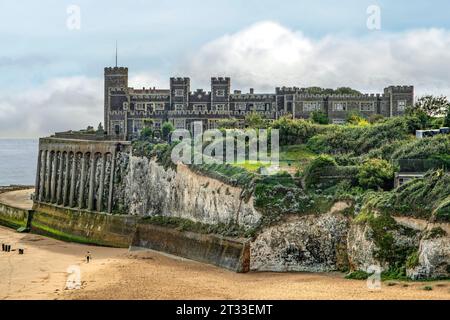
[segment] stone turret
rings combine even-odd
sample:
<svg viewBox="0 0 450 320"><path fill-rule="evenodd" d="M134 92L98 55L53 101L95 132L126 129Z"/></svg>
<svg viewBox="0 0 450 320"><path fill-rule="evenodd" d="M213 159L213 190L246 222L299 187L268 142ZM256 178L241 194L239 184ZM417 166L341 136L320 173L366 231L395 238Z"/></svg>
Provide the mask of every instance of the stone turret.
<svg viewBox="0 0 450 320"><path fill-rule="evenodd" d="M128 67L105 67L104 72L104 120L105 128L104 128L107 133L110 133L111 130L110 125L109 112L110 108L109 95L109 90L112 88L118 87L126 89L128 86Z"/></svg>

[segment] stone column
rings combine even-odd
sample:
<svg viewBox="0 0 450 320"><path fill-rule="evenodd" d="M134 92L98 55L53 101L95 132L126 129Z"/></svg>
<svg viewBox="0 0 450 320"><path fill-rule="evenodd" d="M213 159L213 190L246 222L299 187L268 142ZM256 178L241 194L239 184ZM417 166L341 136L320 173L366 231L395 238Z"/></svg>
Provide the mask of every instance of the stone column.
<svg viewBox="0 0 450 320"><path fill-rule="evenodd" d="M70 186L69 203L69 207L74 207L74 199L76 184L76 180L75 182L76 176L76 153L73 153L73 158L72 156L73 163L72 161L71 176Z"/></svg>
<svg viewBox="0 0 450 320"><path fill-rule="evenodd" d="M42 152L40 149L38 153L37 166L35 183L35 187L34 198L35 200L39 199L40 185L40 180L41 164L41 160Z"/></svg>
<svg viewBox="0 0 450 320"><path fill-rule="evenodd" d="M45 202L49 201L50 197L50 188L51 170L51 151L49 150L47 150L46 155L46 168L45 172L46 176L45 187L45 198L44 196Z"/></svg>
<svg viewBox="0 0 450 320"><path fill-rule="evenodd" d="M112 213L113 199L113 188L114 182L115 168L116 156L116 152L114 151L111 155L111 163L110 182L109 187L108 206L108 213Z"/></svg>
<svg viewBox="0 0 450 320"><path fill-rule="evenodd" d="M58 179L57 181L56 198L56 202L57 204L61 204L62 198L62 192L63 172L63 167L64 159L63 154L61 151L59 154Z"/></svg>
<svg viewBox="0 0 450 320"><path fill-rule="evenodd" d="M70 168L69 163L70 161L69 152L66 152L65 157L65 162L64 177L63 188L62 193L63 191L62 200L62 205L65 206L67 205L68 185L69 179L69 172Z"/></svg>
<svg viewBox="0 0 450 320"><path fill-rule="evenodd" d="M45 196L45 177L46 165L46 161L47 151L45 150L44 149L41 153L41 166L39 174L40 176L40 180L39 195L38 199L39 201L43 201Z"/></svg>
<svg viewBox="0 0 450 320"><path fill-rule="evenodd" d="M93 209L94 211L94 197L95 183L96 163L96 158L94 153L91 153L90 158L91 168L90 166L89 181L89 185L88 204L88 210L92 211Z"/></svg>
<svg viewBox="0 0 450 320"><path fill-rule="evenodd" d="M56 185L57 165L58 159L57 155L57 151L53 152L52 162L51 173L52 171L51 178L51 188L50 186L51 191L51 195L50 202L54 203L55 201L56 203Z"/></svg>
<svg viewBox="0 0 450 320"><path fill-rule="evenodd" d="M105 176L106 158L106 154L102 154L101 159L101 169L99 181L98 199L97 202L97 211L101 212L103 209L103 202L104 184Z"/></svg>
<svg viewBox="0 0 450 320"><path fill-rule="evenodd" d="M84 206L83 204L84 198L84 189L86 174L86 158L85 154L82 154L81 161L81 174L80 178L79 193L78 206L81 210Z"/></svg>

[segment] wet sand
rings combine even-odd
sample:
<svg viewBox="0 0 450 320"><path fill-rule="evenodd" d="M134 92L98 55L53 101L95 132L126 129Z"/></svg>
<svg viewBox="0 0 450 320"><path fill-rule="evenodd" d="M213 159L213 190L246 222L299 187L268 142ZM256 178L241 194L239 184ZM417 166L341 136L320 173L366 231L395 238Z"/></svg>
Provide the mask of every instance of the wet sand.
<svg viewBox="0 0 450 320"><path fill-rule="evenodd" d="M1 193L0 194L0 202L9 205L14 206L14 207L27 210L32 208L33 202L31 199L31 195L34 191L34 188L27 188L29 189L18 190Z"/></svg>
<svg viewBox="0 0 450 320"><path fill-rule="evenodd" d="M0 252L0 299L450 299L450 281L430 282L393 282L389 285L383 281L381 290L371 291L367 288L365 281L346 280L341 273L316 274L310 273L256 273L238 274L213 266L149 251L129 252L125 249L98 247L64 242L32 234L21 234L0 226L0 243L10 243L15 250L20 247L25 249L25 255L20 255L15 251L8 253ZM69 266L78 266L80 270L81 289L65 290ZM85 257L88 250L93 257L91 263L86 263ZM424 286L432 286L432 291L423 290Z"/></svg>

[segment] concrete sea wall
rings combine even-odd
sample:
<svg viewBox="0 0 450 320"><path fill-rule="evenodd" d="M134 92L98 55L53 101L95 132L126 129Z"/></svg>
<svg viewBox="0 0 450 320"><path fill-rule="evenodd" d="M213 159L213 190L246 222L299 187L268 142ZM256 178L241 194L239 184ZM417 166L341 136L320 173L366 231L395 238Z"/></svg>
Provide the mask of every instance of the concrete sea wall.
<svg viewBox="0 0 450 320"><path fill-rule="evenodd" d="M0 225L16 229L23 227L27 227L29 220L30 215L31 217L32 212L31 210L21 209L4 203L0 203Z"/></svg>
<svg viewBox="0 0 450 320"><path fill-rule="evenodd" d="M250 265L250 246L248 241L244 239L227 238L222 236L201 234L185 231L181 231L165 227L144 223L138 225L132 243L132 247L146 248L155 250L218 266L237 272L248 272Z"/></svg>
<svg viewBox="0 0 450 320"><path fill-rule="evenodd" d="M41 203L35 203L31 231L37 233L57 238L62 240L100 245L116 247L128 247L130 243L139 217L126 215L114 215L103 213L97 213L84 210L63 207Z"/></svg>

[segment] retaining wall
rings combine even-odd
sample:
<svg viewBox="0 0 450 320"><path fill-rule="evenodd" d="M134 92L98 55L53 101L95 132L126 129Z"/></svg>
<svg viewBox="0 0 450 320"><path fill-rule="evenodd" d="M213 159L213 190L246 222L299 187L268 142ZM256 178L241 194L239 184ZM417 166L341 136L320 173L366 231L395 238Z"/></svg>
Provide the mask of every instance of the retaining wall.
<svg viewBox="0 0 450 320"><path fill-rule="evenodd" d="M27 227L28 223L29 216L31 216L31 210L22 209L9 205L0 202L0 225L16 229L23 227Z"/></svg>
<svg viewBox="0 0 450 320"><path fill-rule="evenodd" d="M244 239L241 240L214 235L201 234L185 231L180 231L175 229L149 224L142 223L137 225L136 231L132 243L132 247L146 248L164 252L201 262L212 264L221 267L237 272L248 272L250 264L250 244Z"/></svg>
<svg viewBox="0 0 450 320"><path fill-rule="evenodd" d="M46 235L63 240L84 243L100 245L106 246L127 248L131 242L138 218L136 216L120 215L114 215L58 206L35 202L31 231L35 233Z"/></svg>

